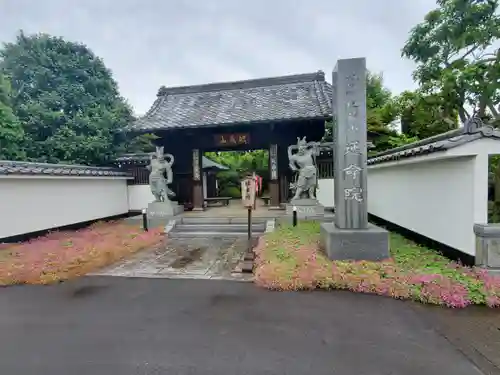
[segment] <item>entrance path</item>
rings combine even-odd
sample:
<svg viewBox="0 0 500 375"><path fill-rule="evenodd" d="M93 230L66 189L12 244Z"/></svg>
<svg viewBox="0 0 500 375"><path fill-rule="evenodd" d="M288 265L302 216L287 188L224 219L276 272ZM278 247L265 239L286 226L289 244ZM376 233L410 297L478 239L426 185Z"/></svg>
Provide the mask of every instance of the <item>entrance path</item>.
<svg viewBox="0 0 500 375"><path fill-rule="evenodd" d="M183 213L182 216L187 217L247 217L247 209L242 206L242 200L234 199L230 201L228 206L209 206L203 212L190 211ZM269 207L265 205L261 199L257 199L256 206L256 210L252 211L252 216L255 217L266 217L265 218L285 216L285 210L269 210Z"/></svg>
<svg viewBox="0 0 500 375"><path fill-rule="evenodd" d="M236 268L243 259L247 244L246 238L227 238L214 237L210 238L190 238L168 239L164 247L151 251L143 252L91 275L133 277L162 278L218 279L247 281L252 279L252 275L237 272Z"/></svg>
<svg viewBox="0 0 500 375"><path fill-rule="evenodd" d="M380 297L342 292L279 293L258 289L253 284L223 281L142 279L134 278L90 277L67 283L45 287L23 286L2 289L0 293L0 374L31 375L136 375L140 374L199 375L305 375L384 375L393 374L416 375L477 375L481 373L468 359L428 325L414 309L415 304Z"/></svg>

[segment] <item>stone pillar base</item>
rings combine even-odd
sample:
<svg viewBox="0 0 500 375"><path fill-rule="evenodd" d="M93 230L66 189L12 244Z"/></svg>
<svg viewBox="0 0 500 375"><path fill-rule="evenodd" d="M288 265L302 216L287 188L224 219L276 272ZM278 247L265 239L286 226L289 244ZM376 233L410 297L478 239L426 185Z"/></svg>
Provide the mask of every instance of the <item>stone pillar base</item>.
<svg viewBox="0 0 500 375"><path fill-rule="evenodd" d="M286 205L286 215L293 215L293 207L296 207L297 211L297 217L300 219L308 217L319 217L324 216L324 207L315 199L297 199L292 201Z"/></svg>
<svg viewBox="0 0 500 375"><path fill-rule="evenodd" d="M376 226L369 223L367 229L340 229L336 227L334 223L321 223L321 246L331 260L351 260L358 261L362 260L373 261L380 261L390 257L389 246L389 232L382 228Z"/></svg>
<svg viewBox="0 0 500 375"><path fill-rule="evenodd" d="M163 225L167 224L170 219L174 216L178 215L184 211L184 207L180 205L176 202L170 201L163 202L153 202L148 204L147 212L148 222L152 225Z"/></svg>
<svg viewBox="0 0 500 375"><path fill-rule="evenodd" d="M475 261L476 266L486 269L491 275L500 275L500 224L475 224L473 228L476 238Z"/></svg>

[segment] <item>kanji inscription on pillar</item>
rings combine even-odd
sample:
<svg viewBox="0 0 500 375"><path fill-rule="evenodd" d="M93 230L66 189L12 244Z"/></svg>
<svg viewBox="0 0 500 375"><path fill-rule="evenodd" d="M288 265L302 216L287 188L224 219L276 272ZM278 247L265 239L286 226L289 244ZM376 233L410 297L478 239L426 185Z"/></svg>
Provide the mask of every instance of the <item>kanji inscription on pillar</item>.
<svg viewBox="0 0 500 375"><path fill-rule="evenodd" d="M200 170L200 153L198 149L193 149L192 153L193 171L193 180L198 181L200 181L201 177Z"/></svg>
<svg viewBox="0 0 500 375"><path fill-rule="evenodd" d="M277 144L272 144L270 147L270 164L271 176L271 180L277 180L278 178L278 170L277 149Z"/></svg>
<svg viewBox="0 0 500 375"><path fill-rule="evenodd" d="M335 89L335 96L332 104L337 122L335 129L334 140L335 210L336 208L335 225L340 229L365 229L368 225L368 218L366 201L367 169L366 161L367 153L366 95L366 62L364 58L339 60L333 74Z"/></svg>

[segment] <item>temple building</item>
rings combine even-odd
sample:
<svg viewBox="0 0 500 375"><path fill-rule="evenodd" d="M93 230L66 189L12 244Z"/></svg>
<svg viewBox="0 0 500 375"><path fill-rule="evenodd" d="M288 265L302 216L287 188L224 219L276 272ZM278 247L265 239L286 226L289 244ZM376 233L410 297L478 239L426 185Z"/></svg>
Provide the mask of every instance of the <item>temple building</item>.
<svg viewBox="0 0 500 375"><path fill-rule="evenodd" d="M331 102L332 98L332 87L326 80L323 72L231 82L179 87L161 87L151 108L143 117L131 124L127 130L133 134L152 133L159 137L156 144L175 157L173 189L181 203L190 202L195 210L203 210L205 194L203 186L202 167L203 153L211 151L248 150L262 149L269 150L270 181L269 185L270 207L278 208L288 197L288 190L291 173L288 167L287 146L297 143L297 138L306 136L308 141L320 141L324 135L326 121L332 118Z"/></svg>

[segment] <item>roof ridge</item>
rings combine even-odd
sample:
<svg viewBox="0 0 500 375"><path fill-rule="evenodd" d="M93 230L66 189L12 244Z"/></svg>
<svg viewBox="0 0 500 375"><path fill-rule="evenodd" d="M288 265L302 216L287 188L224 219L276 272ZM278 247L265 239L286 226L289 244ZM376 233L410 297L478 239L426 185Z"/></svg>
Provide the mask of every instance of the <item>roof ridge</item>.
<svg viewBox="0 0 500 375"><path fill-rule="evenodd" d="M254 79L213 83L206 84L172 87L161 86L157 95L158 97L177 94L189 94L207 92L221 91L243 89L262 87L289 84L294 84L304 82L325 81L325 75L323 71L320 70L314 73L307 73Z"/></svg>
<svg viewBox="0 0 500 375"><path fill-rule="evenodd" d="M78 164L53 163L37 162L25 161L9 160L0 160L0 166L30 166L34 167L36 166L40 167L53 168L71 168L76 169L80 168L109 169L113 169L113 167L105 166L97 166Z"/></svg>

